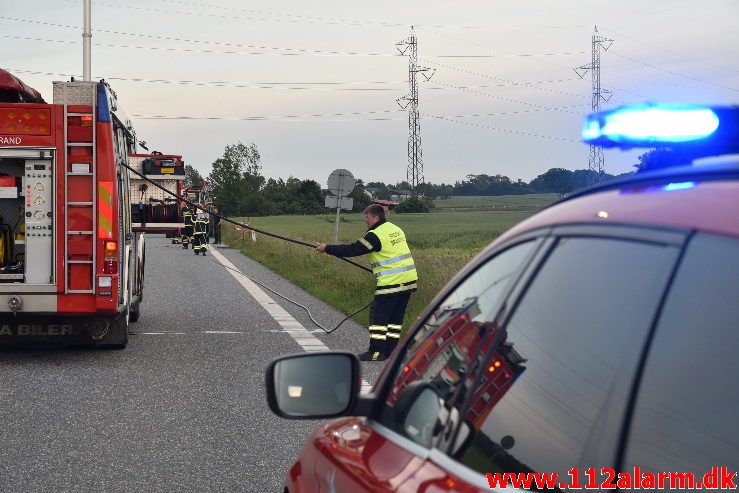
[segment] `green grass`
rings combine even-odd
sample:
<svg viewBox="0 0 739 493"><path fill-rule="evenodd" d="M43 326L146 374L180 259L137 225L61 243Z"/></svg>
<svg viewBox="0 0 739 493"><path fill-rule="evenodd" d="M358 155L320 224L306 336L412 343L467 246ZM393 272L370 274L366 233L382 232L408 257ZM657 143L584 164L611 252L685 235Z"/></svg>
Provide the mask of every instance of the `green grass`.
<svg viewBox="0 0 739 493"><path fill-rule="evenodd" d="M492 211L458 212L444 211L429 214L392 214L387 218L404 230L418 269L419 289L413 296L407 312L404 328L410 323L457 271L500 234L532 213L527 211L496 210ZM252 242L250 234L237 231L232 225L223 223L223 241L295 283L322 300L348 314L370 301L374 293L375 281L372 275L334 257L318 253L313 249L257 234L257 242ZM303 241L333 243L334 215L327 214L319 216L286 216L238 218L260 229ZM366 228L361 214L345 214L340 224L339 242L352 242L364 235ZM361 325L368 322L368 310L354 317ZM353 259L357 263L367 266L366 256Z"/></svg>
<svg viewBox="0 0 739 493"><path fill-rule="evenodd" d="M542 208L559 199L559 194L530 194L528 195L481 196L457 196L446 199L435 199L434 204L437 211L442 211L450 209L455 209L455 211L465 211L470 209L477 210L517 210L534 211Z"/></svg>

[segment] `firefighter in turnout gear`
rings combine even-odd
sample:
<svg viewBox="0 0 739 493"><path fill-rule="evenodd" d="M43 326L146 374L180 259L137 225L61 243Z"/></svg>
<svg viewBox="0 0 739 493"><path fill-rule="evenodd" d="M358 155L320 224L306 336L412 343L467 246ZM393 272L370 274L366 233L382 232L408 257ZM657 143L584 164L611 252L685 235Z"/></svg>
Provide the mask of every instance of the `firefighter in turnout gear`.
<svg viewBox="0 0 739 493"><path fill-rule="evenodd" d="M185 205L182 212L183 220L185 226L181 237L181 241L184 249L188 248L189 243L193 242L194 225L193 216L193 212L189 206Z"/></svg>
<svg viewBox="0 0 739 493"><path fill-rule="evenodd" d="M316 246L317 251L340 257L353 257L367 254L377 282L375 296L370 310L369 327L370 338L368 351L358 355L361 361L383 361L390 355L397 345L400 337L404 316L411 294L417 287L417 274L415 265L403 231L398 226L386 221L384 209L380 205L374 204L364 209L365 219L368 230L364 237L352 244L342 245L326 245L321 243Z"/></svg>
<svg viewBox="0 0 739 493"><path fill-rule="evenodd" d="M194 229L194 235L193 250L196 255L202 252L202 255L206 255L208 240L208 218L206 214L199 214L195 220Z"/></svg>

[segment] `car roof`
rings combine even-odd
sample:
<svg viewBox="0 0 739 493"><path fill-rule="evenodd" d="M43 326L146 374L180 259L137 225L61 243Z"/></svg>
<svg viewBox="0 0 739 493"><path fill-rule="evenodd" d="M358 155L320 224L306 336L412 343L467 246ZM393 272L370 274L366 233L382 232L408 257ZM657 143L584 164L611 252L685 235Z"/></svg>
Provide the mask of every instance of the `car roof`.
<svg viewBox="0 0 739 493"><path fill-rule="evenodd" d="M609 224L638 225L695 230L739 237L739 164L732 163L706 166L685 166L632 175L605 183L591 189L576 192L515 226L495 241L494 246L528 230L567 224Z"/></svg>

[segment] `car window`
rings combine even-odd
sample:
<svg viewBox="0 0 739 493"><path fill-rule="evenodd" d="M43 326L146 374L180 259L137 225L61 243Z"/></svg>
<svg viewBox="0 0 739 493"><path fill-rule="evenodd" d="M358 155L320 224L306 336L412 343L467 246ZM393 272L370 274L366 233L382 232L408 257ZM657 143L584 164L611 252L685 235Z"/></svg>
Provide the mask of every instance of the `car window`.
<svg viewBox="0 0 739 493"><path fill-rule="evenodd" d="M469 277L442 302L408 342L406 352L386 398L381 416L383 424L424 446L430 446L437 422L457 394L462 381L471 379L480 344L492 335L491 325L484 322L493 318L501 305L502 295L513 280L516 273L534 247L535 241L529 241L509 248L488 261Z"/></svg>
<svg viewBox="0 0 739 493"><path fill-rule="evenodd" d="M715 466L725 466L732 471L739 471L739 366L736 360L739 335L739 240L709 235L698 235L691 241L660 318L643 375L634 412L625 459L629 469L637 465L644 472L676 471L693 473L700 479Z"/></svg>
<svg viewBox="0 0 739 493"><path fill-rule="evenodd" d="M677 247L615 239L579 237L560 239L530 284L501 333L465 409L465 423L472 437L462 449L450 451L451 455L477 472L555 472L564 478L572 467L588 465L600 467L612 465L626 402L639 356L678 253Z"/></svg>

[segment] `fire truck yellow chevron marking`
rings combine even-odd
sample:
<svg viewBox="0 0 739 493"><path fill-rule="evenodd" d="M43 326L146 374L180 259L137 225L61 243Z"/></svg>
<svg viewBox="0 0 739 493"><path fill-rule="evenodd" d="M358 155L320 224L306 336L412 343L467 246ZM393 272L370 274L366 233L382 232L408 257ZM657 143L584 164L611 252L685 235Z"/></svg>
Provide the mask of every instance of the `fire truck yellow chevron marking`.
<svg viewBox="0 0 739 493"><path fill-rule="evenodd" d="M113 207L112 202L113 186L113 182L99 182L98 199L98 236L101 238L112 238L113 224Z"/></svg>

